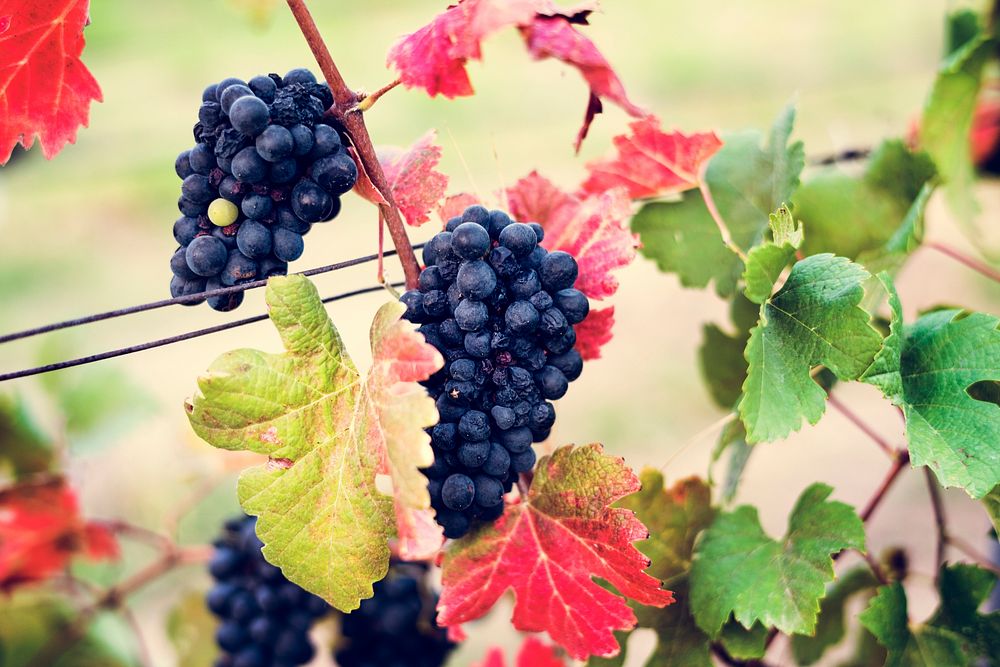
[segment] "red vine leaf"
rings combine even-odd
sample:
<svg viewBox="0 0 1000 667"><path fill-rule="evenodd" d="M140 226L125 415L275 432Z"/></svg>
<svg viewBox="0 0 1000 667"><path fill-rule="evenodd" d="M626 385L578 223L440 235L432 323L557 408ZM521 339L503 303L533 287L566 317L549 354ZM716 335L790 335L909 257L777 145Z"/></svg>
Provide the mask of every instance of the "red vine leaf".
<svg viewBox="0 0 1000 667"><path fill-rule="evenodd" d="M565 667L564 661L557 656L553 647L547 645L535 637L528 637L522 645L515 662L515 667ZM503 649L495 646L488 651L485 661L477 667L506 667L506 661Z"/></svg>
<svg viewBox="0 0 1000 667"><path fill-rule="evenodd" d="M415 509L408 506L396 499L395 504L397 527L397 549L400 559L408 561L417 561L428 560L438 553L445 539L440 525L434 520L434 511L429 509Z"/></svg>
<svg viewBox="0 0 1000 667"><path fill-rule="evenodd" d="M575 144L577 152L587 134L594 116L602 110L601 98L607 99L617 104L632 116L641 117L647 114L628 99L623 84L606 59L590 39L585 36L564 16L538 16L527 26L521 26L522 35L532 56L539 60L552 57L578 68L590 88L584 122L578 134Z"/></svg>
<svg viewBox="0 0 1000 667"><path fill-rule="evenodd" d="M438 214L442 221L446 222L451 218L461 215L467 207L479 203L479 198L469 193L458 193L445 198L438 208Z"/></svg>
<svg viewBox="0 0 1000 667"><path fill-rule="evenodd" d="M81 553L95 559L112 559L117 557L119 552L115 538L105 526L86 522L80 515L76 493L60 478L37 482L26 482L0 491L0 590L8 590L23 584L42 581L65 567L74 555Z"/></svg>
<svg viewBox="0 0 1000 667"><path fill-rule="evenodd" d="M430 130L407 150L392 149L380 151L379 159L394 200L409 225L418 226L428 221L430 213L443 196L448 182L448 177L435 169L442 155L442 150L440 146L435 145L436 131Z"/></svg>
<svg viewBox="0 0 1000 667"><path fill-rule="evenodd" d="M722 142L714 132L686 135L679 132L665 133L660 127L660 120L652 116L629 124L631 133L614 137L617 153L615 157L597 161L588 165L589 175L581 187L583 193L599 193L618 186L625 187L632 199L653 197L680 192L697 186L702 165L721 148Z"/></svg>
<svg viewBox="0 0 1000 667"><path fill-rule="evenodd" d="M574 326L577 337L576 348L584 360L590 360L600 358L601 348L613 338L612 329L615 321L614 316L614 305L597 310L591 310L583 322Z"/></svg>
<svg viewBox="0 0 1000 667"><path fill-rule="evenodd" d="M37 135L46 158L51 159L67 144L75 141L78 127L88 125L91 100L102 101L102 94L97 81L80 60L85 43L83 30L88 21L88 0L9 0L3 3L0 36L0 121L0 164L6 163L18 141L27 149L32 146Z"/></svg>
<svg viewBox="0 0 1000 667"><path fill-rule="evenodd" d="M348 153L354 161L358 172L358 177L353 189L355 193L364 199L377 206L389 204L381 191L375 186L367 172L356 149L352 146L347 146Z"/></svg>
<svg viewBox="0 0 1000 667"><path fill-rule="evenodd" d="M499 520L456 542L445 554L438 622L445 626L481 618L509 588L516 594L512 624L521 631L545 631L575 659L582 659L590 655L613 656L620 651L612 631L634 628L637 619L624 598L595 583L594 577L608 582L622 595L643 605L662 607L673 602L672 592L663 589L659 581L643 572L651 563L631 543L648 538L649 532L630 510L611 507L612 503L640 489L640 481L619 457L604 456L601 444L562 447L540 460L526 501L509 505Z"/></svg>

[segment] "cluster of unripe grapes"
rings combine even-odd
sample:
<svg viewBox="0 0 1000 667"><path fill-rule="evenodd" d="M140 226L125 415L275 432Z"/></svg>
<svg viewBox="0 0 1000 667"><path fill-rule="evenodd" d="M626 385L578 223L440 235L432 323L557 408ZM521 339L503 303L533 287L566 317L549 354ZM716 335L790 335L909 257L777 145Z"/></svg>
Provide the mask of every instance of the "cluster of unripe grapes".
<svg viewBox="0 0 1000 667"><path fill-rule="evenodd" d="M304 249L303 237L314 223L329 221L340 212L340 196L352 189L359 173L344 144L336 122L323 116L333 103L332 92L307 69L293 69L283 77L274 74L254 77L248 83L234 77L206 87L194 131L196 146L179 154L174 167L182 182L178 205L182 214L172 229L179 247L169 261L173 274L170 286L172 297L185 296L287 273L288 263L300 257ZM209 306L222 312L234 309L242 302L243 292L208 297Z"/></svg>
<svg viewBox="0 0 1000 667"><path fill-rule="evenodd" d="M503 511L502 495L510 491L519 474L531 470L537 459L531 445L547 438L556 416L552 401L562 397L582 370L582 357L576 349L575 326L590 312L588 300L574 285L579 271L574 257L563 251L549 252L540 245L545 233L539 224L514 222L505 212L472 205L425 245L423 256L426 267L420 274L419 289L404 294L405 318L420 325L419 330L446 360L444 368L424 384L437 404L440 420L430 431L435 457L433 465L424 470L437 520L448 538L462 537L476 521L494 521Z"/></svg>

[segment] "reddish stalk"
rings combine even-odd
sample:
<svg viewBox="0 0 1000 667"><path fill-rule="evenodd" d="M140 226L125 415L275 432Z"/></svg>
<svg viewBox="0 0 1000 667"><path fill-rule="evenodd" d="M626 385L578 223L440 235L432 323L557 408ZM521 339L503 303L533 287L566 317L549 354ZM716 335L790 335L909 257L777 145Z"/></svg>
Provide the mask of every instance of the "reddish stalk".
<svg viewBox="0 0 1000 667"><path fill-rule="evenodd" d="M896 455L892 446L858 415L846 405L844 404L831 393L828 396L829 403L860 430L891 458L895 458Z"/></svg>
<svg viewBox="0 0 1000 667"><path fill-rule="evenodd" d="M420 267L408 236L399 210L396 204L366 127L363 114L356 108L361 100L357 94L348 87L303 0L287 0L288 5L330 88L335 102L334 115L343 125L353 142L359 158L373 185L383 196L387 203L378 205L379 211L384 218L403 268L407 289L417 288Z"/></svg>
<svg viewBox="0 0 1000 667"><path fill-rule="evenodd" d="M976 259L968 256L946 245L939 242L927 241L925 245L953 259L986 277L996 282L1000 282L1000 272L987 264Z"/></svg>
<svg viewBox="0 0 1000 667"><path fill-rule="evenodd" d="M874 494L866 504L859 516L863 522L867 522L877 508L881 503L889 490L909 462L909 452L903 449L899 449L895 455L895 461L887 474Z"/></svg>
<svg viewBox="0 0 1000 667"><path fill-rule="evenodd" d="M937 534L935 566L935 580L939 577L941 567L944 563L946 546L949 540L942 499L936 481L930 468L925 467L924 471L933 512Z"/></svg>
<svg viewBox="0 0 1000 667"><path fill-rule="evenodd" d="M398 86L402 83L401 79L398 79L386 85L369 95L363 95L352 111L356 110L363 112L367 111L372 108L377 101L384 95Z"/></svg>

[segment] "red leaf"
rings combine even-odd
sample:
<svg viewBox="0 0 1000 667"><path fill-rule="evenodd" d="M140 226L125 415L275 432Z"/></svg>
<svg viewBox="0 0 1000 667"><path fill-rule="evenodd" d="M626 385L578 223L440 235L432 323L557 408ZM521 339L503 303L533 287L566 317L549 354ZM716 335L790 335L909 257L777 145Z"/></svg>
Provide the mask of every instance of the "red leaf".
<svg viewBox="0 0 1000 667"><path fill-rule="evenodd" d="M79 514L78 502L74 491L61 478L38 482L28 482L0 491L0 590L12 588L22 584L44 580L67 565L72 556L82 551L94 558L112 558L117 556L118 548L113 536L103 526L85 523Z"/></svg>
<svg viewBox="0 0 1000 667"><path fill-rule="evenodd" d="M442 221L446 223L451 218L461 215L467 207L479 203L479 199L470 193L460 193L446 197L438 208L438 214Z"/></svg>
<svg viewBox="0 0 1000 667"><path fill-rule="evenodd" d="M598 310L591 310L586 318L581 323L574 326L577 337L576 347L584 360L590 360L600 358L601 348L613 338L612 329L614 322L614 305Z"/></svg>
<svg viewBox="0 0 1000 667"><path fill-rule="evenodd" d="M380 161L393 197L408 224L418 226L428 221L430 212L443 196L448 182L448 177L435 169L442 155L442 148L434 144L436 132L432 130L427 133L405 152L397 149L390 152L380 153Z"/></svg>
<svg viewBox="0 0 1000 667"><path fill-rule="evenodd" d="M432 97L440 94L450 98L470 95L474 92L465 67L469 59L482 60L480 41L491 33L510 25L525 24L532 20L540 4L537 0L464 0L436 16L428 25L400 39L390 50L387 57L387 64L397 69L404 86L424 88Z"/></svg>
<svg viewBox="0 0 1000 667"><path fill-rule="evenodd" d="M434 511L429 509L424 510L412 508L396 499L394 503L396 513L398 542L397 549L400 559L408 561L423 561L431 559L439 551L445 540L441 526L434 520Z"/></svg>
<svg viewBox="0 0 1000 667"><path fill-rule="evenodd" d="M607 99L617 104L632 116L641 117L647 114L629 100L622 83L606 59L590 39L585 36L564 16L537 16L529 25L520 28L526 44L533 57L540 60L550 57L558 59L579 69L590 88L584 123L574 144L578 151L595 114L601 111L600 99Z"/></svg>
<svg viewBox="0 0 1000 667"><path fill-rule="evenodd" d="M528 637L522 645L518 654L515 667L565 667L564 661L557 656L553 647L547 645L535 637ZM506 663L503 649L495 646L487 654L486 660L478 667L505 667Z"/></svg>
<svg viewBox="0 0 1000 667"><path fill-rule="evenodd" d="M662 607L673 602L672 593L661 588L660 582L642 571L651 564L631 543L648 538L649 532L631 511L610 507L615 501L640 489L640 482L620 458L605 456L599 444L580 447L563 447L539 461L527 501L509 505L499 520L456 542L446 554L443 566L443 589L438 607L440 624L448 626L482 617L509 588L516 594L512 622L517 629L534 632L545 631L575 659L583 659L590 655L613 656L620 650L612 631L633 629L637 619L624 599L593 582L595 577L605 580L624 596L645 605Z"/></svg>
<svg viewBox="0 0 1000 667"><path fill-rule="evenodd" d="M578 199L560 189L548 179L542 176L536 171L532 171L529 175L521 179L512 187L507 189L506 193L511 215L518 221L536 221L548 230L548 225L553 224L562 225L564 219L570 218L578 205Z"/></svg>
<svg viewBox="0 0 1000 667"><path fill-rule="evenodd" d="M347 152L354 161L358 171L358 177L353 189L356 194L371 203L377 206L383 205L388 203L384 196L373 183L364 166L359 155L353 146L347 146Z"/></svg>
<svg viewBox="0 0 1000 667"><path fill-rule="evenodd" d="M588 164L590 174L582 186L583 193L600 193L617 186L625 187L632 199L658 196L680 192L697 186L700 168L723 144L714 132L685 135L679 132L665 133L660 128L660 120L651 116L630 124L631 134L618 135L613 139L619 155Z"/></svg>
<svg viewBox="0 0 1000 667"><path fill-rule="evenodd" d="M6 0L0 8L6 26L0 35L0 119L0 163L6 163L19 140L26 149L32 146L37 134L46 158L51 159L67 144L75 141L78 127L88 125L90 100L102 101L99 84L79 59L84 47L83 29L88 21L88 0Z"/></svg>

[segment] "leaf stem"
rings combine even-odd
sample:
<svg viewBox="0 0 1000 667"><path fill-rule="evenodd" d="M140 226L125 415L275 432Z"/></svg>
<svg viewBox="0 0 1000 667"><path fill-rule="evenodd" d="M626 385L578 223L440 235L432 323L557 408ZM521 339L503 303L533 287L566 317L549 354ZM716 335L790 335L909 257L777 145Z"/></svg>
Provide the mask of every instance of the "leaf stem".
<svg viewBox="0 0 1000 667"><path fill-rule="evenodd" d="M924 471L934 517L937 535L935 558L935 581L939 578L941 568L945 559L945 552L949 539L947 524L940 492L932 472L929 467L925 467Z"/></svg>
<svg viewBox="0 0 1000 667"><path fill-rule="evenodd" d="M727 227L715 203L705 178L699 178L699 189L701 193L705 204L712 218L716 225L726 247L734 253L745 263L747 259L746 253L740 247L735 244Z"/></svg>
<svg viewBox="0 0 1000 667"><path fill-rule="evenodd" d="M828 393L828 402L879 447L885 454L891 458L895 458L896 454L893 447L866 422L856 413L845 404L835 397L833 393Z"/></svg>
<svg viewBox="0 0 1000 667"><path fill-rule="evenodd" d="M365 112L371 109L378 100L384 95L398 86L402 83L401 79L397 79L368 95L361 95L359 101L351 111L356 111Z"/></svg>
<svg viewBox="0 0 1000 667"><path fill-rule="evenodd" d="M892 466L873 495L866 504L863 510L859 515L863 522L867 522L884 499L887 493L906 466L909 462L909 454L907 450L903 449L897 449L895 455L895 460Z"/></svg>
<svg viewBox="0 0 1000 667"><path fill-rule="evenodd" d="M342 124L353 142L359 158L374 187L382 194L387 203L377 205L384 218L403 268L407 289L417 288L420 267L404 226L403 220L377 156L365 123L363 114L355 110L360 100L358 95L348 87L334 61L304 0L287 0L288 5L330 88L335 102L334 115Z"/></svg>
<svg viewBox="0 0 1000 667"><path fill-rule="evenodd" d="M974 547L963 539L955 536L948 536L948 544L954 547L960 551L977 565L994 573L1000 576L1000 568L987 557L974 548Z"/></svg>
<svg viewBox="0 0 1000 667"><path fill-rule="evenodd" d="M1000 282L1000 271L987 264L965 254L945 244L934 241L926 241L925 245L955 260L991 280L995 282Z"/></svg>

